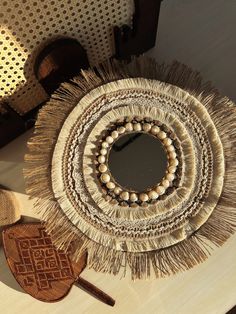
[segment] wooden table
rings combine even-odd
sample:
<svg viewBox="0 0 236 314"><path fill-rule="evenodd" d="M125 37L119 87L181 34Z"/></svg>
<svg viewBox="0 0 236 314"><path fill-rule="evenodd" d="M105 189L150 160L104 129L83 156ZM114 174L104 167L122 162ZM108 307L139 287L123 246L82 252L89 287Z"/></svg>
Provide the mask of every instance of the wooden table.
<svg viewBox="0 0 236 314"><path fill-rule="evenodd" d="M106 275L89 270L83 271L83 277L95 284L116 299L116 304L114 308L109 307L98 301L74 285L69 296L60 302L51 304L41 302L34 299L22 291L8 269L2 249L0 249L0 312L7 314L33 314L65 314L107 314L111 313L116 314L183 314L224 314L236 304L236 233L224 246L214 251L211 257L204 263L187 272L163 279L151 279L147 281L132 282L128 277L123 278ZM31 217L36 217L33 208L33 201L29 201L25 193L22 171L24 164L24 155L26 151L26 142L32 131L28 131L7 146L0 150L0 183L13 190L21 205L22 214Z"/></svg>

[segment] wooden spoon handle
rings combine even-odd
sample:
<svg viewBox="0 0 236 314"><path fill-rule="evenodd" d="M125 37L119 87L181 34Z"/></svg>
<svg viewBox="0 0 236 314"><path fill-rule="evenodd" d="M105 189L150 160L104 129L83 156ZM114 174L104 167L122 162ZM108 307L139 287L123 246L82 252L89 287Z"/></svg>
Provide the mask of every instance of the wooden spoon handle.
<svg viewBox="0 0 236 314"><path fill-rule="evenodd" d="M77 284L83 288L85 290L94 296L101 301L108 305L113 306L114 306L115 302L116 301L104 292L86 280L80 277L77 280Z"/></svg>

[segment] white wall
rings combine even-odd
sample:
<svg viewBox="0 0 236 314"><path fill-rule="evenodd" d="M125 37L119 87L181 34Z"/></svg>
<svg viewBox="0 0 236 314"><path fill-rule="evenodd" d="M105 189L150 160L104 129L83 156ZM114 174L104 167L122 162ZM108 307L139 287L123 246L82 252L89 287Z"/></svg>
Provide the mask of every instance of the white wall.
<svg viewBox="0 0 236 314"><path fill-rule="evenodd" d="M175 59L184 63L201 72L204 79L213 81L212 82L223 94L236 101L236 0L163 0L161 10L157 38L156 47L151 51L148 54L154 57L160 62L165 61L169 62Z"/></svg>

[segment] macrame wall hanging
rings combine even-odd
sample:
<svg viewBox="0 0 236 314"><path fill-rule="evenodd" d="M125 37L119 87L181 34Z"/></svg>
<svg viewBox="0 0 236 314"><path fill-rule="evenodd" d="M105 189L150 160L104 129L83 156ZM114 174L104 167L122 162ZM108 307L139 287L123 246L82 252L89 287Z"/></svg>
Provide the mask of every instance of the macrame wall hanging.
<svg viewBox="0 0 236 314"><path fill-rule="evenodd" d="M46 228L57 247L66 251L73 246L72 256L76 261L86 250L88 254L88 266L94 270L114 274L123 273L130 267L132 279L148 278L153 272L158 277L173 274L179 271L186 270L203 261L209 256L212 248L222 245L236 229L236 193L234 187L236 175L236 107L229 99L221 97L217 91L208 83L204 84L198 74L182 64L174 63L169 66L160 66L152 60L139 58L126 65L113 61L105 64L98 68L85 71L69 83L64 83L40 111L33 136L29 143L29 153L26 157L27 167L25 171L27 190L30 196L37 198L35 206L45 223ZM110 168L109 159L113 146L121 139L128 135L136 136L145 134L159 142L166 157L166 168L162 176L153 184L140 191L128 188L119 183ZM156 168L160 164L157 159Z"/></svg>

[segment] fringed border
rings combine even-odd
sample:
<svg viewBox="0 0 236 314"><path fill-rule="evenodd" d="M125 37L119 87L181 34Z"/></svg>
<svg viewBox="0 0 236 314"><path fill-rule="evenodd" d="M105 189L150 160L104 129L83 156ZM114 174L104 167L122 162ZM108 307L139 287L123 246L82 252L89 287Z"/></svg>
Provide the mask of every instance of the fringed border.
<svg viewBox="0 0 236 314"><path fill-rule="evenodd" d="M77 259L84 251L89 250L88 266L98 271L107 272L116 275L122 270L126 270L128 265L131 269L132 279L141 279L149 277L153 269L156 277L161 277L189 269L203 261L209 256L214 246L220 246L236 231L236 192L234 185L236 174L236 105L226 97L222 98L216 89L212 87L210 83L202 83L200 75L184 65L176 62L170 65L159 65L153 60L141 58L136 58L129 64L120 64L116 62L108 62L97 69L82 72L80 77L75 78L71 83L62 84L61 88L55 93L49 103L41 109L35 128L34 136L29 143L29 153L25 159L28 166L25 172L27 192L32 198L38 198L35 204L36 209L41 215L42 219L47 221L46 226L48 231L51 235L56 246L67 251L71 242L74 248L73 258ZM89 91L100 85L119 79L129 77L141 77L159 80L179 87L188 92L203 104L210 114L220 136L224 151L226 170L222 195L216 207L208 220L196 233L176 245L161 250L144 253L134 253L115 251L92 242L75 228L68 232L68 225L71 229L71 224L61 211L55 199L51 188L50 165L55 144L61 128L67 116L82 97ZM53 228L56 219L58 228Z"/></svg>

